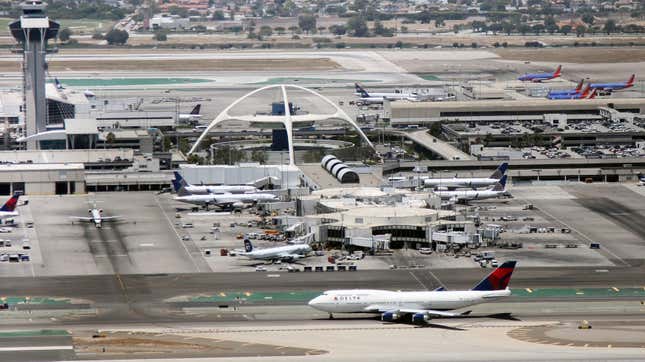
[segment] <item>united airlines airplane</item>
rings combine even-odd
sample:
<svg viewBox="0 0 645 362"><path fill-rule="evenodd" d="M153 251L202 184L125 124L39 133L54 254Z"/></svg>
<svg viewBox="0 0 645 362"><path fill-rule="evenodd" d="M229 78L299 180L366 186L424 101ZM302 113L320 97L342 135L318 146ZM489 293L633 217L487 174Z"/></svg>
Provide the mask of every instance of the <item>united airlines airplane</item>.
<svg viewBox="0 0 645 362"><path fill-rule="evenodd" d="M430 187L435 188L435 187L458 188L474 188L490 186L494 185L500 181L508 168L508 163L504 162L492 173L490 177L486 178L441 178L425 179L424 182L425 187Z"/></svg>
<svg viewBox="0 0 645 362"><path fill-rule="evenodd" d="M340 290L330 290L311 300L308 305L320 311L328 312L333 319L333 313L379 313L383 321L395 322L400 321L409 321L413 323L424 324L434 317L458 317L468 315L469 311L458 313L450 311L499 299L510 296L511 292L508 286L511 276L516 265L516 261L507 261L497 268L480 282L471 289L463 291L448 291L442 288L432 291L397 291L358 289Z"/></svg>

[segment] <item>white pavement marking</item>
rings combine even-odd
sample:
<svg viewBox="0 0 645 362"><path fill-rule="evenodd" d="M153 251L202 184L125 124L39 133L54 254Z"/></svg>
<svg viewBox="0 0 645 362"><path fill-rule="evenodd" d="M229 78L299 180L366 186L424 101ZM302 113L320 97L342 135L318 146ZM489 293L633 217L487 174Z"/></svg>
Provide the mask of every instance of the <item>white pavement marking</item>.
<svg viewBox="0 0 645 362"><path fill-rule="evenodd" d="M66 346L31 346L9 347L0 347L0 352L5 352L26 351L37 351L60 350L72 350L74 346L68 345Z"/></svg>
<svg viewBox="0 0 645 362"><path fill-rule="evenodd" d="M170 227L176 235L177 236L177 240L179 240L194 266L197 272L200 272L199 268L192 255L189 251L186 245L183 241L180 235L176 229L175 228L171 220L162 206L157 196L153 196L158 206L161 210L168 223Z"/></svg>
<svg viewBox="0 0 645 362"><path fill-rule="evenodd" d="M409 274L413 276L413 277L424 289L429 290L429 289L415 274L411 271L409 271Z"/></svg>

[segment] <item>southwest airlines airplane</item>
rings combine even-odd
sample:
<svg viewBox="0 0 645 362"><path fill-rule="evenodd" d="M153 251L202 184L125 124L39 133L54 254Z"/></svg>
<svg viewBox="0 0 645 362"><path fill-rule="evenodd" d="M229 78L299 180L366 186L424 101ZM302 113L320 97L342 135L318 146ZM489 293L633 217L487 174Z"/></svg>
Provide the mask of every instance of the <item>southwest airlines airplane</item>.
<svg viewBox="0 0 645 362"><path fill-rule="evenodd" d="M561 73L561 65L559 65L555 71L556 72L550 73L541 73L525 74L519 77L518 76L518 80L523 81L540 82L560 77Z"/></svg>
<svg viewBox="0 0 645 362"><path fill-rule="evenodd" d="M330 290L311 300L308 304L315 309L330 313L330 318L333 318L333 313L379 313L383 321L393 322L410 320L414 323L422 324L434 317L458 317L468 315L469 311L458 313L448 311L488 302L511 295L511 290L507 288L513 271L516 265L516 261L507 261L501 265L470 290L460 291L448 291L442 288L432 291L413 291L409 292L395 291L358 289L342 290Z"/></svg>
<svg viewBox="0 0 645 362"><path fill-rule="evenodd" d="M592 83L590 86L595 89L606 91L613 91L620 90L628 88L633 87L635 79L635 74L632 74L630 78L626 82L604 83Z"/></svg>
<svg viewBox="0 0 645 362"><path fill-rule="evenodd" d="M583 85L584 83L584 79L583 78L578 84L575 89L565 90L553 90L549 91L548 96L549 97L557 95L570 95L579 94L582 90Z"/></svg>

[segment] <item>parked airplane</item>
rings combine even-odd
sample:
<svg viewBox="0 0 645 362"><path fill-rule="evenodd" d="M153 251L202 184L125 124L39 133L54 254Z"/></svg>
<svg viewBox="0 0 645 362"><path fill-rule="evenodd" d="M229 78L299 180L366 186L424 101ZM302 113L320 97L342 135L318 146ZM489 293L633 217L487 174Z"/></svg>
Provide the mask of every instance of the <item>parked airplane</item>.
<svg viewBox="0 0 645 362"><path fill-rule="evenodd" d="M202 116L200 113L201 108L201 104L197 104L191 111L189 114L179 114L179 122L182 123L196 123L200 121Z"/></svg>
<svg viewBox="0 0 645 362"><path fill-rule="evenodd" d="M417 101L419 96L415 93L403 92L394 92L396 93L389 92L369 93L362 87L357 83L355 83L355 88L356 90L355 95L359 96L361 102L371 104L382 104L384 100L394 101L395 100L404 100Z"/></svg>
<svg viewBox="0 0 645 362"><path fill-rule="evenodd" d="M96 200L92 204L92 208L87 211L91 216L87 217L77 216L70 216L70 218L78 221L85 222L89 222L93 223L96 228L102 228L103 222L109 222L121 220L122 216L103 216L103 209L98 209L96 205Z"/></svg>
<svg viewBox="0 0 645 362"><path fill-rule="evenodd" d="M312 251L312 248L306 243L286 245L284 246L274 247L262 249L254 249L254 248L250 240L244 239L245 251L237 254L251 259L256 260L281 261L292 262L305 257Z"/></svg>
<svg viewBox="0 0 645 362"><path fill-rule="evenodd" d="M583 85L584 83L584 79L582 79L578 84L575 89L565 90L550 90L548 94L548 97L556 95L566 95L579 94L582 90Z"/></svg>
<svg viewBox="0 0 645 362"><path fill-rule="evenodd" d="M381 313L381 320L393 322L409 320L414 323L424 324L434 317L458 317L468 315L470 311L460 313L448 312L449 311L487 302L512 295L507 287L516 264L516 261L507 261L497 268L469 291L449 291L442 288L432 291L412 291L408 292L398 291L356 289L342 290L329 290L308 302L311 307L329 313L331 319L334 313Z"/></svg>
<svg viewBox="0 0 645 362"><path fill-rule="evenodd" d="M595 98L598 89L592 88L589 84L582 93L568 94L560 94L548 95L548 99L554 100L571 99L591 99Z"/></svg>
<svg viewBox="0 0 645 362"><path fill-rule="evenodd" d="M500 197L509 195L505 188L506 185L507 175L503 175L500 180L497 181L493 187L485 190L442 190L432 191L444 200L449 200L452 202L460 202L464 203L473 200L480 200Z"/></svg>
<svg viewBox="0 0 645 362"><path fill-rule="evenodd" d="M590 85L592 88L604 91L613 91L620 90L628 88L633 87L635 80L635 74L632 74L630 78L625 82L603 83L593 83Z"/></svg>
<svg viewBox="0 0 645 362"><path fill-rule="evenodd" d="M424 182L425 187L430 187L434 188L436 187L459 188L473 188L484 187L494 185L500 180L505 173L508 167L508 163L504 162L487 178L441 178L425 179Z"/></svg>
<svg viewBox="0 0 645 362"><path fill-rule="evenodd" d="M239 209L261 202L277 201L278 199L276 195L268 193L261 193L257 192L253 193L240 193L236 194L228 193L206 194L199 195L186 192L184 188L180 187L177 193L178 195L174 200L195 205L203 206L207 211L210 205L213 205L223 209Z"/></svg>
<svg viewBox="0 0 645 362"><path fill-rule="evenodd" d="M184 191L185 189L184 195L193 194L204 194L227 193L240 193L259 192L256 187L248 185L220 185L216 186L198 185L190 185L176 170L174 173L175 178L172 180L174 191L179 195L183 186Z"/></svg>
<svg viewBox="0 0 645 362"><path fill-rule="evenodd" d="M519 77L518 76L518 80L523 81L540 82L560 77L561 73L561 65L559 65L555 71L556 72L550 73L539 73L525 74Z"/></svg>
<svg viewBox="0 0 645 362"><path fill-rule="evenodd" d="M19 216L19 212L15 211L21 192L15 192L12 197L8 199L6 203L0 208L0 220L2 220Z"/></svg>

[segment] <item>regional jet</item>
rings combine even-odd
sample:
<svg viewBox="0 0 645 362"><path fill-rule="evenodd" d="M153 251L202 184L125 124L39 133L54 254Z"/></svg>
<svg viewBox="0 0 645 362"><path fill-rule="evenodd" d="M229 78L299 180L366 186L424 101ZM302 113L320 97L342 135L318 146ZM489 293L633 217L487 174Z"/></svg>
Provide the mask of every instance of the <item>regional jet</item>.
<svg viewBox="0 0 645 362"><path fill-rule="evenodd" d="M593 83L590 85L592 88L604 91L609 91L609 92L613 91L626 89L634 86L635 78L635 74L632 74L630 78L625 82L603 83Z"/></svg>
<svg viewBox="0 0 645 362"><path fill-rule="evenodd" d="M313 250L308 243L297 244L261 249L254 249L254 248L250 240L244 239L245 251L237 254L254 260L277 261L293 262L305 257Z"/></svg>
<svg viewBox="0 0 645 362"><path fill-rule="evenodd" d="M425 324L433 317L462 317L468 315L470 311L459 313L449 312L449 311L487 302L510 296L512 291L507 287L516 264L516 261L507 261L497 268L480 282L471 289L464 291L449 291L442 288L432 291L395 291L362 289L330 290L311 300L308 305L318 310L326 312L333 318L333 313L370 313L381 314L381 320L391 322L410 321L417 324Z"/></svg>
<svg viewBox="0 0 645 362"><path fill-rule="evenodd" d="M435 188L435 187L458 188L475 188L496 185L504 175L508 167L508 163L504 162L494 171L490 177L486 178L443 178L425 179L424 182L425 187L430 187Z"/></svg>
<svg viewBox="0 0 645 362"><path fill-rule="evenodd" d="M2 220L19 216L19 212L15 211L21 192L15 192L12 197L8 199L8 200L0 209L0 220Z"/></svg>
<svg viewBox="0 0 645 362"><path fill-rule="evenodd" d="M561 73L561 65L559 65L555 71L556 72L550 73L541 73L525 74L519 77L518 76L518 80L523 81L540 82L553 79L560 77Z"/></svg>
<svg viewBox="0 0 645 362"><path fill-rule="evenodd" d="M504 175L497 181L493 187L485 190L442 190L432 191L443 200L449 200L452 202L456 202L465 203L472 200L481 200L485 199L498 198L509 195L505 187L506 185L507 175Z"/></svg>
<svg viewBox="0 0 645 362"><path fill-rule="evenodd" d="M70 216L71 219L83 222L89 222L93 223L96 228L102 228L103 222L108 222L117 221L123 218L120 216L103 216L103 210L96 207L96 201L92 202L93 207L87 211L90 215L89 217L77 216Z"/></svg>
<svg viewBox="0 0 645 362"><path fill-rule="evenodd" d="M174 173L173 185L174 191L179 195L183 186L186 194L205 194L228 193L240 193L259 192L256 187L249 185L221 185L217 186L197 185L190 185L176 170Z"/></svg>

